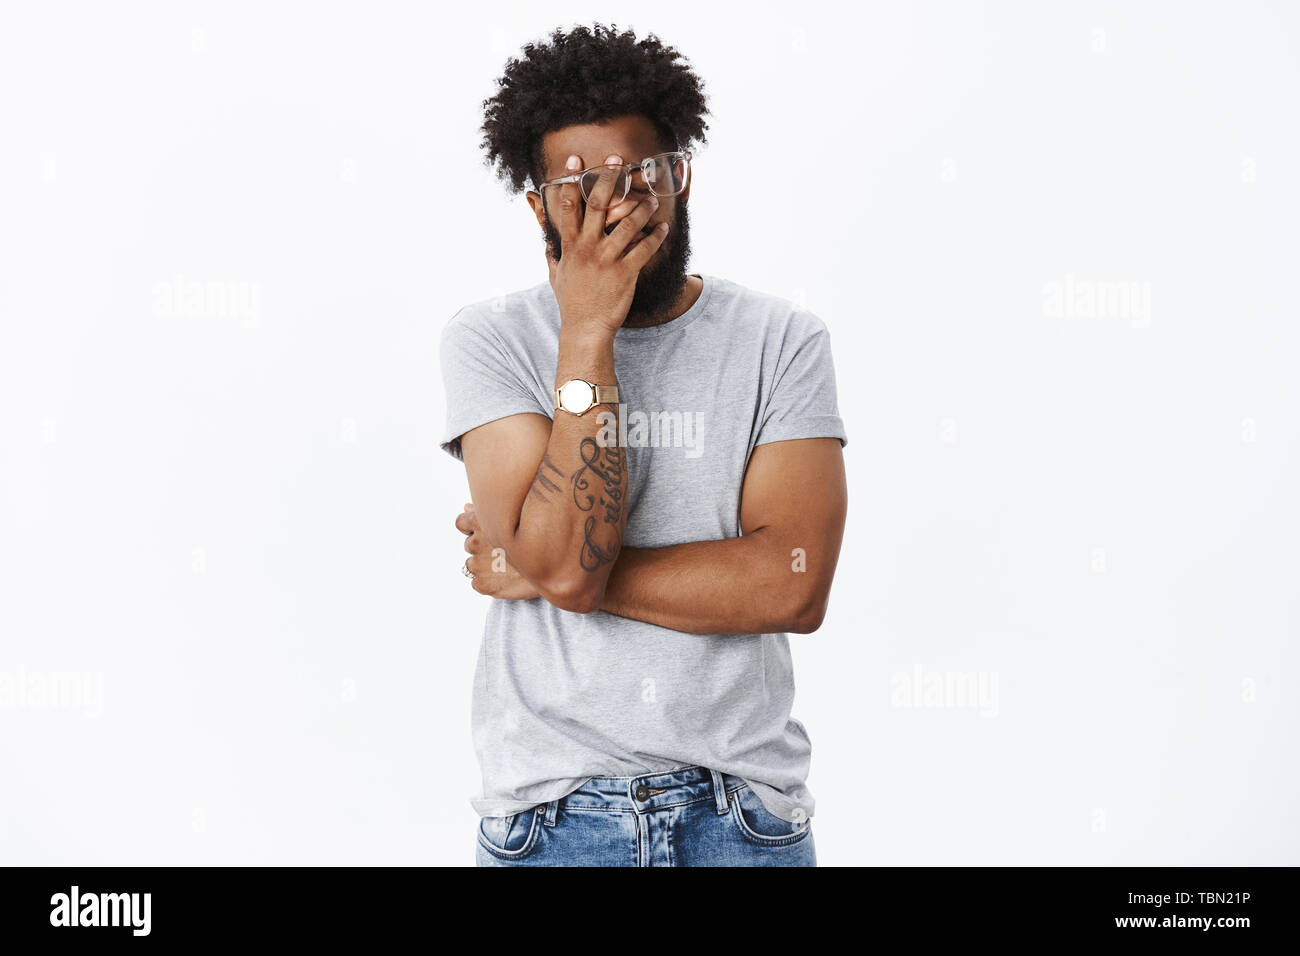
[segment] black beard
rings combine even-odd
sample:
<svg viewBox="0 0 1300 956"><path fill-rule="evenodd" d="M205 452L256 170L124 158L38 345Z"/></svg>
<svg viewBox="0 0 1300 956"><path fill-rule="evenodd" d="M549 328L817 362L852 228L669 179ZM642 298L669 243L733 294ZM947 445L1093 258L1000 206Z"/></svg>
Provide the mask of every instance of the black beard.
<svg viewBox="0 0 1300 956"><path fill-rule="evenodd" d="M687 267L690 257L688 204L679 202L668 235L650 263L643 267L638 276L633 299L624 325L630 327L652 324L663 316L680 298L687 284ZM546 214L543 230L550 255L559 262L562 253L561 238Z"/></svg>

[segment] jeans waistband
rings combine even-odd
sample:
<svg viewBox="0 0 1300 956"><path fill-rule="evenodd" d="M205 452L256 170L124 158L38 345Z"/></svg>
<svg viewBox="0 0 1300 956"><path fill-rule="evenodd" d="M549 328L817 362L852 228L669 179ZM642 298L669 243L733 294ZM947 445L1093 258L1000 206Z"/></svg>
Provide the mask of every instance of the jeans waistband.
<svg viewBox="0 0 1300 956"><path fill-rule="evenodd" d="M746 786L744 779L734 775L721 773L702 766L694 766L668 771L663 771L628 777L592 777L556 803L565 809L618 810L642 813L668 807L680 806L704 799L713 799L721 812L727 807L729 795Z"/></svg>

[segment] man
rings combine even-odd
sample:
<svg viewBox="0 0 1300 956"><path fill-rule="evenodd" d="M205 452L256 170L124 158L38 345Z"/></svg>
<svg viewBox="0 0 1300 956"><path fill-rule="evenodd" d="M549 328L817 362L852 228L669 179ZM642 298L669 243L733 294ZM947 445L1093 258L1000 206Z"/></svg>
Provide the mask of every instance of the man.
<svg viewBox="0 0 1300 956"><path fill-rule="evenodd" d="M441 447L465 462L472 501L460 517L474 590L491 596L475 680L471 723L483 776L476 850L478 865L815 865L809 736L791 713L794 687L787 632L812 633L824 619L848 502L841 450L847 438L838 412L828 332L819 318L784 301L707 274L688 274L691 143L705 141L703 84L671 47L598 24L529 45L510 63L486 109L484 146L503 179L526 196L546 239L548 282L461 309L446 326L440 346L448 413ZM807 171L777 148L756 160L796 181Z"/></svg>

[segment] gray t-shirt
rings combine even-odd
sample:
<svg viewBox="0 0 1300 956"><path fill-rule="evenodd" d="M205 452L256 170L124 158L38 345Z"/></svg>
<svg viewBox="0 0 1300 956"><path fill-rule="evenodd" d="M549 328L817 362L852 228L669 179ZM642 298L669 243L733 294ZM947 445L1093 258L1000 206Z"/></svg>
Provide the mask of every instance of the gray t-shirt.
<svg viewBox="0 0 1300 956"><path fill-rule="evenodd" d="M701 635L680 632L598 611L586 615L560 610L541 598L527 601L490 600L472 696L472 734L482 773L482 791L471 804L481 816L503 816L564 796L593 776L629 776L699 765L745 778L770 812L791 822L814 813L814 799L806 784L812 745L803 725L791 716L794 682L787 634ZM658 327L619 329L613 345L629 471L629 507L624 546L652 548L738 536L741 492L749 457L757 444L818 436L848 440L838 410L829 334L820 318L782 299L703 274L703 292L686 313ZM440 354L448 414L440 447L460 459L460 436L474 427L515 413L536 413L552 418L560 316L549 281L462 308L444 328Z"/></svg>

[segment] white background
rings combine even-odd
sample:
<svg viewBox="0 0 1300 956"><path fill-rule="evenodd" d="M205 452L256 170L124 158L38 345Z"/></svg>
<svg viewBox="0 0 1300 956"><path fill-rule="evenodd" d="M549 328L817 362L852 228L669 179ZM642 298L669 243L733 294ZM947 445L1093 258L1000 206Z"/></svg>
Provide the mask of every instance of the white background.
<svg viewBox="0 0 1300 956"><path fill-rule="evenodd" d="M1294 864L1300 861L1296 760L1300 446L1296 288L1300 232L1296 6L1282 3L751 3L223 4L6 5L0 27L0 425L0 861L35 864L304 863L472 864L476 775L467 699L485 604L457 571L464 555L452 522L467 495L463 469L435 445L443 414L437 334L459 306L546 279L533 214L484 168L477 125L506 58L554 27L597 19L654 32L688 56L711 96L710 140L694 162L692 268L804 303L830 326L849 441L850 516L830 613L818 634L794 635L799 717L811 732L819 861L834 864ZM1064 314L1050 299L1066 283L1134 283L1151 296L1146 314ZM919 681L982 674L987 699L904 707ZM61 674L88 674L88 696L42 701L35 688Z"/></svg>

